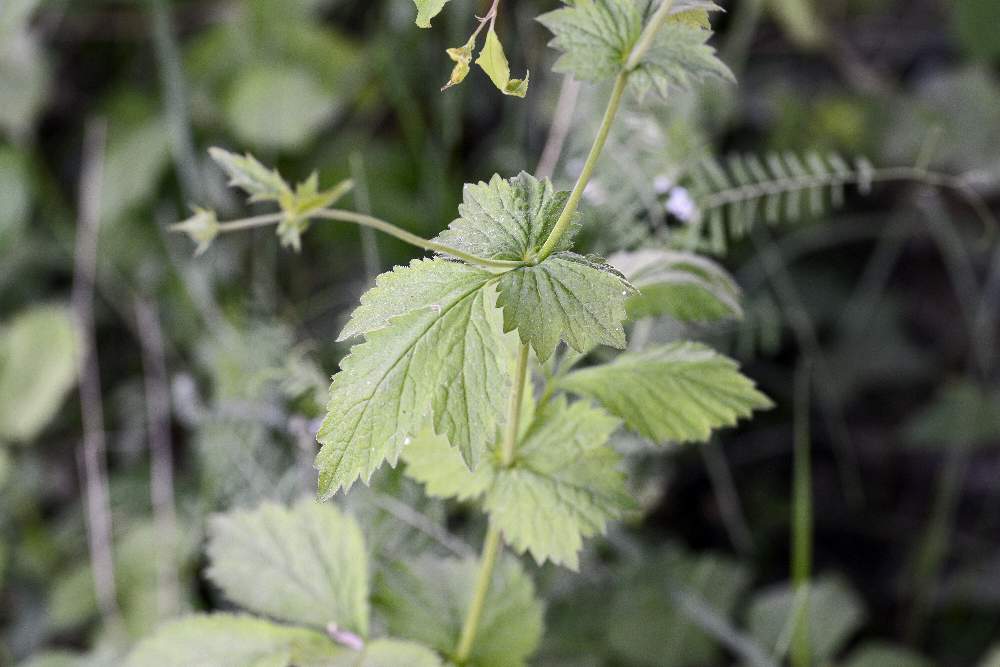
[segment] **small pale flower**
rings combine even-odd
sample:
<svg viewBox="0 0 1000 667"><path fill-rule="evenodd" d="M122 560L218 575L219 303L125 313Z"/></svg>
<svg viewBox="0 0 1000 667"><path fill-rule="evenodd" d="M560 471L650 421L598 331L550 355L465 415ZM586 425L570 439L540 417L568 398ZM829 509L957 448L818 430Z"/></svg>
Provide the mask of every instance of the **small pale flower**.
<svg viewBox="0 0 1000 667"><path fill-rule="evenodd" d="M185 233L198 245L194 254L200 255L206 251L219 233L220 227L215 211L193 206L194 215L187 219L170 227L171 231Z"/></svg>
<svg viewBox="0 0 1000 667"><path fill-rule="evenodd" d="M688 223L694 221L697 215L697 205L686 188L676 187L671 190L667 201L664 206L667 212L683 222Z"/></svg>

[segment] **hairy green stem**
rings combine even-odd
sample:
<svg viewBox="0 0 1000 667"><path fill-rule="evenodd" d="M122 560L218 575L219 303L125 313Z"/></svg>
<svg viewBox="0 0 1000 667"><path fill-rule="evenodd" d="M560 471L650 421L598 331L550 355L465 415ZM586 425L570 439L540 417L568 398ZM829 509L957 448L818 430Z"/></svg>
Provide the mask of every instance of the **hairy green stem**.
<svg viewBox="0 0 1000 667"><path fill-rule="evenodd" d="M809 589L812 565L813 525L811 467L810 408L810 364L806 361L801 364L796 375L796 404L795 413L792 548L792 580L795 593L804 592L804 609L795 620L791 649L791 662L794 667L807 667L811 664L809 598Z"/></svg>
<svg viewBox="0 0 1000 667"><path fill-rule="evenodd" d="M563 235L569 227L602 152L615 117L620 106L627 82L628 76L628 71L623 70L617 77L597 135L591 148L583 168L570 195L566 205L540 251L538 259L540 261L551 255Z"/></svg>
<svg viewBox="0 0 1000 667"><path fill-rule="evenodd" d="M463 627L459 643L456 649L454 658L457 664L462 665L466 663L470 657L476 635L491 582L495 565L502 547L500 530L491 523L487 532L483 546L479 571L473 595Z"/></svg>
<svg viewBox="0 0 1000 667"><path fill-rule="evenodd" d="M633 48L625 65L625 71L630 72L638 66L645 55L652 46L656 34L669 18L673 4L673 0L663 0L658 8L650 18Z"/></svg>
<svg viewBox="0 0 1000 667"><path fill-rule="evenodd" d="M429 240L407 231L388 222L369 215L338 209L322 209L308 213L307 217L346 222L380 231L424 250L446 254L480 267L495 270L510 270L523 266L524 262L509 260L495 260L476 256L446 245ZM277 224L285 217L285 213L273 213L222 223L219 227L219 232L224 233ZM176 225L172 228L176 231L184 231L180 225Z"/></svg>
<svg viewBox="0 0 1000 667"><path fill-rule="evenodd" d="M484 542L479 571L473 595L454 657L458 664L464 664L470 657L476 635L493 575L493 571L502 546L502 537L500 531L491 523ZM519 349L508 406L507 422L501 444L501 463L508 467L513 464L520 427L521 410L527 381L529 355L529 348L527 344L522 344Z"/></svg>

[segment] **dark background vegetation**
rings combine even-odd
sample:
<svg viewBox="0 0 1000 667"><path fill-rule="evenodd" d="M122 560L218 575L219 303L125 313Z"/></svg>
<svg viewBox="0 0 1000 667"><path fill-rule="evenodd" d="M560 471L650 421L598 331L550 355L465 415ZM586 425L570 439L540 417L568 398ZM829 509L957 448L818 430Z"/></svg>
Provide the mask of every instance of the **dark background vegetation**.
<svg viewBox="0 0 1000 667"><path fill-rule="evenodd" d="M996 381L1000 238L988 207L1000 202L1000 8L996 0L732 0L718 19L716 42L740 83L624 112L588 198L586 240L597 252L654 243L671 227L653 183L658 175L682 180L692 160L708 155L821 150L868 158L877 169L922 163L971 185L977 196L908 179L848 191L844 207L754 228L719 257L745 290L745 321L696 333L731 351L779 406L704 447L659 447L623 440L643 512L592 546L578 576L543 568L539 584L549 601L548 634L538 665L711 665L740 663L738 643L749 635L765 645L779 639L766 628L789 578L794 437L812 445L813 570L826 587L812 624L831 664L921 665L917 655L861 662L873 642L895 645L942 666L981 665L1000 637L1000 402ZM413 250L385 237L367 241L354 227L316 223L298 255L280 248L270 229L224 237L197 259L187 239L165 232L196 201L236 217L242 211L204 151L210 145L250 151L294 180L317 168L325 184L353 175L362 187L352 204L428 237L453 219L463 183L536 168L564 82L552 72L546 31L531 19L555 1L505 1L500 26L515 73L531 68L528 99L501 98L479 71L446 95L437 91L450 69L443 49L463 42L482 3L454 0L429 31L416 29L409 0L0 1L0 98L0 328L39 303L70 303L84 167L103 165L99 203L95 319L114 534L117 588L125 629L102 623L88 564L80 458L81 409L75 388L29 442L0 448L0 666L58 647L49 664L114 664L114 653L155 625L159 616L148 441L160 437L172 453L181 535L181 607L198 609L222 604L201 577L200 535L207 512L310 492L313 420L320 415L325 383L347 349L333 339L373 273L409 260ZM358 491L345 501L359 508L378 548L392 550L400 500L475 543L478 525L461 510L429 502L397 473L385 473L372 491ZM562 188L571 184L607 93L584 86L572 110L573 129L553 177ZM633 333L653 339L677 334L677 323L662 322ZM711 639L694 629L706 616L722 623ZM150 400L158 391L172 399L167 419ZM692 589L712 604L706 609L685 597ZM160 336L166 376L155 371Z"/></svg>

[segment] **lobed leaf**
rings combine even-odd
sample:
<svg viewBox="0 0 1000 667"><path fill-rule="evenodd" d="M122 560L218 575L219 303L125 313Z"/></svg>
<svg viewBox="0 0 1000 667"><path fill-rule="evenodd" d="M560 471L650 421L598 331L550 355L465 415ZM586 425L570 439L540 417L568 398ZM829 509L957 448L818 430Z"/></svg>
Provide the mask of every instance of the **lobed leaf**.
<svg viewBox="0 0 1000 667"><path fill-rule="evenodd" d="M447 656L453 651L458 642L476 581L479 565L478 558L446 559L424 556L411 563L399 562L386 570L377 585L377 592L374 602L393 634L431 646ZM502 558L495 569L483 608L483 613L467 667L520 667L535 652L541 640L543 608L535 593L534 583L514 558Z"/></svg>
<svg viewBox="0 0 1000 667"><path fill-rule="evenodd" d="M556 381L560 388L596 400L612 413L622 418L628 427L655 442L698 442L708 440L713 429L735 425L739 418L747 418L756 410L773 407L771 401L756 389L754 383L739 372L737 363L701 344L689 342L681 342L658 347L644 352L623 354L611 363L576 371Z"/></svg>
<svg viewBox="0 0 1000 667"><path fill-rule="evenodd" d="M581 354L601 344L623 349L626 341L622 323L626 318L625 302L637 292L620 273L598 259L588 258L569 252L560 252L535 265L525 266L503 274L498 284L499 296L497 305L503 308L504 332L517 329L521 342L532 346L540 361L547 361L561 339Z"/></svg>
<svg viewBox="0 0 1000 667"><path fill-rule="evenodd" d="M435 241L474 255L490 259L526 261L532 258L543 245L557 221L569 197L568 192L556 192L548 179L538 179L524 171L517 176L506 180L495 174L488 183L466 184L463 191L463 201L459 206L459 216ZM569 250L576 228L571 228L562 238L558 250Z"/></svg>
<svg viewBox="0 0 1000 667"><path fill-rule="evenodd" d="M474 467L502 417L511 364L510 347L501 332L500 316L493 304L492 274L470 266L439 259L395 269L395 276L384 279L362 299L362 306L346 331L350 333L369 328L365 343L355 346L332 381L327 416L317 437L323 446L315 462L320 474L320 494L326 498L362 477L367 483L371 475L386 459L394 466L401 451L427 423L461 452L467 464ZM440 298L425 308L419 300L407 306L406 299L423 287Z"/></svg>
<svg viewBox="0 0 1000 667"><path fill-rule="evenodd" d="M729 274L717 263L693 253L650 249L633 252L621 252L611 256L608 261L621 270L638 292L625 303L629 319L635 320L647 317L669 316L684 322L706 322L729 318L742 319L743 311L739 302L740 290Z"/></svg>
<svg viewBox="0 0 1000 667"><path fill-rule="evenodd" d="M556 71L570 74L582 81L598 82L613 78L623 70L649 18L658 5L658 0L582 0L543 15L538 18L555 36L549 45L562 52L554 67ZM652 46L629 76L640 95L653 86L664 96L670 87L687 88L692 82L711 76L732 80L732 74L706 43L711 35L708 12L720 9L714 3L703 0L681 0L673 5L669 19L657 32Z"/></svg>
<svg viewBox="0 0 1000 667"><path fill-rule="evenodd" d="M211 563L206 575L225 592L227 598L243 607L279 620L325 629L331 623L363 636L367 634L369 614L367 554L363 536L356 522L333 506L302 499L290 509L268 502L251 511L238 511L212 516L209 527L208 553Z"/></svg>
<svg viewBox="0 0 1000 667"><path fill-rule="evenodd" d="M617 469L621 458L606 443L619 424L619 420L581 401L568 406L564 397L558 397L540 409L520 440L513 465L507 468L500 463L497 445L475 471L464 470L457 455L440 439L426 438L405 454L408 475L425 484L428 495L466 499L484 496L484 507L511 546L522 553L529 551L539 564L549 560L576 570L583 539L603 532L607 521L621 518L634 504L625 487L623 474Z"/></svg>

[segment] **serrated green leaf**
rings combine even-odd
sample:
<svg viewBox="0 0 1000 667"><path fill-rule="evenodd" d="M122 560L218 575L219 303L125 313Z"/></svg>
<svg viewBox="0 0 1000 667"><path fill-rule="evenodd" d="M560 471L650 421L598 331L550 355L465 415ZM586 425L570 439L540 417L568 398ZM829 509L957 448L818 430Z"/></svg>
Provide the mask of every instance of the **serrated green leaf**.
<svg viewBox="0 0 1000 667"><path fill-rule="evenodd" d="M248 153L242 156L229 152L217 147L211 147L209 152L214 161L223 169L230 178L229 185L244 190L250 197L250 202L271 201L278 202L282 197L291 194L291 189L277 170L268 169L254 157Z"/></svg>
<svg viewBox="0 0 1000 667"><path fill-rule="evenodd" d="M556 192L548 179L538 179L524 171L517 176L506 180L495 174L488 183L466 184L463 191L463 201L459 206L459 218L455 220L434 241L474 255L490 259L528 261L540 250L556 223L569 197L569 192ZM570 250L577 227L575 223L560 240L557 250Z"/></svg>
<svg viewBox="0 0 1000 667"><path fill-rule="evenodd" d="M353 657L347 649L337 646L324 634L311 630L284 626L247 616L220 614L189 616L161 627L155 634L139 643L127 658L126 667L189 667L196 665L219 667L327 667L343 664L348 665L357 664L351 662L341 663L340 658Z"/></svg>
<svg viewBox="0 0 1000 667"><path fill-rule="evenodd" d="M608 261L621 270L639 292L625 303L629 317L633 320L649 317L668 316L684 322L706 322L729 318L742 319L743 311L739 302L740 290L728 273L715 262L692 253L663 250L642 250L634 252L621 252L611 256Z"/></svg>
<svg viewBox="0 0 1000 667"><path fill-rule="evenodd" d="M377 593L374 603L385 619L392 634L417 641L436 649L447 656L453 652L458 642L471 598L479 568L477 558L447 559L424 556L411 563L399 562L387 569L377 584ZM535 652L541 639L543 610L532 581L514 558L502 558L495 569L486 598L480 623L467 666L472 667L519 667Z"/></svg>
<svg viewBox="0 0 1000 667"><path fill-rule="evenodd" d="M0 328L0 441L28 442L34 439L58 411L65 397L76 381L78 339L73 319L68 309L57 306L39 306L21 313Z"/></svg>
<svg viewBox="0 0 1000 667"><path fill-rule="evenodd" d="M425 28L431 27L431 20L440 13L449 0L413 0L418 12L415 23L418 27Z"/></svg>
<svg viewBox="0 0 1000 667"><path fill-rule="evenodd" d="M227 598L245 608L279 620L323 629L331 623L363 636L367 634L369 617L367 556L363 536L356 522L333 506L302 499L290 509L268 502L251 511L236 511L212 516L209 526L208 554L211 564L206 574L225 594Z"/></svg>
<svg viewBox="0 0 1000 667"><path fill-rule="evenodd" d="M864 644L852 652L846 661L842 663L842 667L933 667L934 663L930 660L908 649L877 641L871 641Z"/></svg>
<svg viewBox="0 0 1000 667"><path fill-rule="evenodd" d="M553 67L554 71L571 74L580 81L598 82L612 78L621 71L642 30L643 10L648 3L644 0L584 0L539 16L538 20L553 33L554 37L549 45L562 52Z"/></svg>
<svg viewBox="0 0 1000 667"><path fill-rule="evenodd" d="M365 343L355 346L332 381L328 413L317 438L324 445L316 459L320 480L320 494L327 498L342 487L349 488L359 476L367 482L372 474L386 459L394 466L401 451L428 422L460 451L468 464L474 467L502 418L511 366L510 346L501 332L500 313L494 306L493 274L467 265L437 259L394 270L397 276L382 281L364 298L357 324L347 326L352 333L385 322L389 324L368 332ZM443 297L423 308L420 301L405 307L405 297L422 286Z"/></svg>
<svg viewBox="0 0 1000 667"><path fill-rule="evenodd" d="M501 42L491 26L487 34L483 48L476 62L486 73L501 92L506 95L524 98L528 90L530 72L522 79L511 79L509 65Z"/></svg>
<svg viewBox="0 0 1000 667"><path fill-rule="evenodd" d="M657 34L654 43L630 77L630 82L640 98L652 87L665 98L672 89L689 90L698 82L713 78L733 82L735 78L731 71L716 55L715 49L707 44L712 32L688 24L675 22L664 25Z"/></svg>
<svg viewBox="0 0 1000 667"><path fill-rule="evenodd" d="M756 389L754 383L739 372L737 363L699 343L681 342L654 348L646 352L622 354L612 363L576 371L558 380L557 385L562 389L594 399L612 413L622 418L628 427L655 442L698 442L708 440L713 429L736 425L739 418L749 418L753 411L772 407L771 401Z"/></svg>
<svg viewBox="0 0 1000 667"><path fill-rule="evenodd" d="M655 8L656 0L587 0L543 15L538 19L555 35L550 45L562 52L554 67L556 71L568 73L583 81L598 82L612 78L622 71L643 30L644 22ZM733 78L731 73L706 43L711 34L704 24L706 12L720 9L714 3L696 0L675 3L671 10L671 17L657 33L652 46L629 78L641 95L653 84L663 95L671 87L687 88L694 81L710 76Z"/></svg>
<svg viewBox="0 0 1000 667"><path fill-rule="evenodd" d="M564 398L555 399L539 411L532 426L518 447L513 467L498 471L493 486L485 496L484 506L511 546L522 553L529 551L540 565L547 560L576 569L583 538L603 533L607 521L621 518L634 504L625 487L624 476L618 469L620 456L605 444L619 424L618 420L581 402L567 406Z"/></svg>
<svg viewBox="0 0 1000 667"><path fill-rule="evenodd" d="M697 667L724 663L717 640L693 621L678 602L678 595L694 596L716 616L726 619L731 617L750 580L749 572L737 561L720 555L690 553L671 545L648 558L631 573L615 577L616 591L610 603L608 642L616 655L632 664L648 667Z"/></svg>
<svg viewBox="0 0 1000 667"><path fill-rule="evenodd" d="M624 485L624 476L618 471L619 455L605 444L619 424L618 420L584 402L567 405L565 397L558 397L539 410L519 443L513 465L507 468L500 463L496 444L491 449L491 453L474 472L462 468L460 459L444 442L430 438L422 439L415 449L406 453L407 474L426 484L429 495L469 499L484 495L484 508L511 546L522 553L529 551L539 564L549 560L576 570L583 539L603 532L607 521L621 518L634 504Z"/></svg>
<svg viewBox="0 0 1000 667"><path fill-rule="evenodd" d="M499 297L497 305L503 309L504 331L517 330L522 343L530 344L541 362L549 358L561 339L581 354L601 344L623 349L626 341L622 323L626 318L625 302L637 292L618 271L597 259L588 258L569 252L560 252L535 265L525 266L502 274L498 285Z"/></svg>
<svg viewBox="0 0 1000 667"><path fill-rule="evenodd" d="M812 582L809 589L808 602L809 645L813 660L821 664L834 657L863 622L865 614L861 600L843 581L835 577L825 577ZM796 610L797 599L794 591L788 584L774 587L756 596L751 603L748 613L748 627L753 637L766 649L775 653L775 659L782 659L789 643L787 639L794 623L793 614Z"/></svg>

